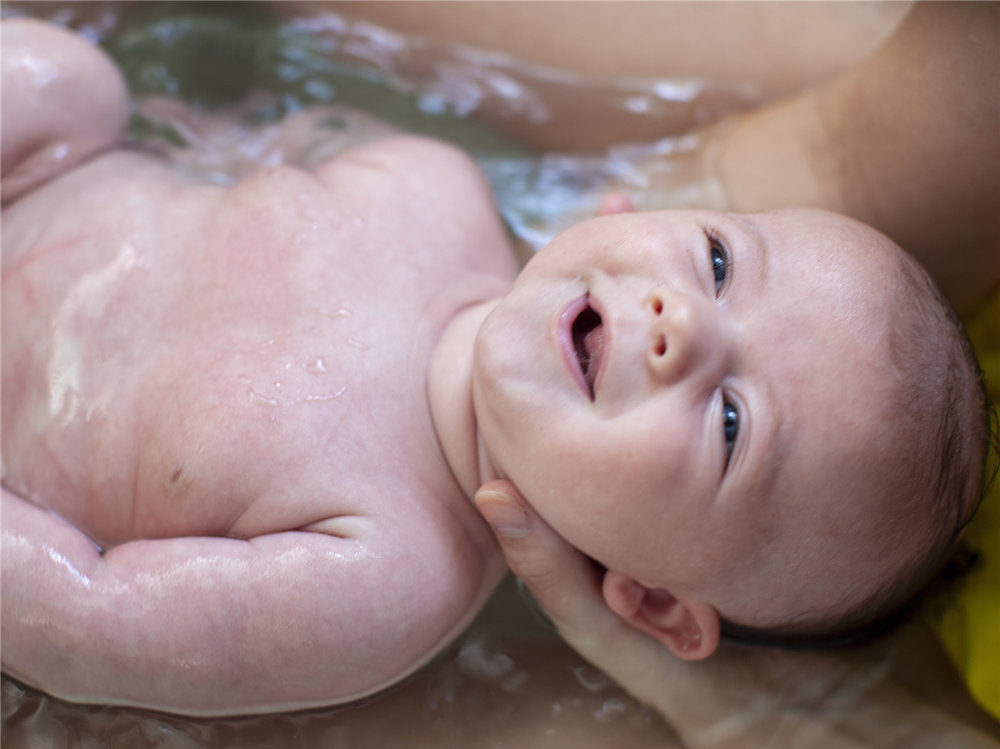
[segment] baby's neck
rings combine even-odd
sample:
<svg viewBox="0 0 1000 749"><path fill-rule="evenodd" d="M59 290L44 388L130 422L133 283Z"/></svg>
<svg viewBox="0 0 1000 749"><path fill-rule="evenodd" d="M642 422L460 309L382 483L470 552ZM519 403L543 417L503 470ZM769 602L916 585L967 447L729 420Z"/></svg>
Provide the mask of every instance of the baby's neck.
<svg viewBox="0 0 1000 749"><path fill-rule="evenodd" d="M467 307L456 314L444 331L432 355L428 373L428 396L433 424L446 461L461 489L471 498L483 483L495 477L480 442L472 394L472 375L474 342L482 322L496 304L497 299Z"/></svg>

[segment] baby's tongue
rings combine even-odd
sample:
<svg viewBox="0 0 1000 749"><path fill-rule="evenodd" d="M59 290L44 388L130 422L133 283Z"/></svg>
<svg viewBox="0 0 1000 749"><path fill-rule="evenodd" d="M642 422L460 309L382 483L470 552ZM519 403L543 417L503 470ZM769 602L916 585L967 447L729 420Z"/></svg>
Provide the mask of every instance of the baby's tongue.
<svg viewBox="0 0 1000 749"><path fill-rule="evenodd" d="M587 354L584 375L592 390L600 366L604 343L603 325L597 325L595 328L587 333L584 338L584 347Z"/></svg>

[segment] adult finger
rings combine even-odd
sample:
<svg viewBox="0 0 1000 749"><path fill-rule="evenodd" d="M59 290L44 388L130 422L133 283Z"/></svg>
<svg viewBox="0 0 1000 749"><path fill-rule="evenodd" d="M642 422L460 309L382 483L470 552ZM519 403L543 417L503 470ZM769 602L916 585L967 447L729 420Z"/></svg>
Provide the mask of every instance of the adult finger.
<svg viewBox="0 0 1000 749"><path fill-rule="evenodd" d="M625 623L606 606L601 591L603 572L595 563L564 540L529 506L509 481L494 481L484 485L475 496L476 505L496 534L510 568L524 583L570 645L597 665L624 652L653 647L652 641Z"/></svg>

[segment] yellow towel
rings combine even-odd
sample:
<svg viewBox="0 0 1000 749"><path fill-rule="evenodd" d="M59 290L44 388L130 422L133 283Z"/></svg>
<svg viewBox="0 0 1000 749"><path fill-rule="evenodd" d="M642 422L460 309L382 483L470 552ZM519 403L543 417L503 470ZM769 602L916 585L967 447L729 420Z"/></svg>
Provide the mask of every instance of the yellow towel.
<svg viewBox="0 0 1000 749"><path fill-rule="evenodd" d="M980 562L963 582L954 602L946 611L938 624L938 631L957 668L963 673L970 692L987 710L1000 720L1000 477L998 477L968 529L968 537L972 548L979 552ZM967 322L967 327L986 375L986 386L995 407L1000 407L1000 292L997 292L983 309Z"/></svg>

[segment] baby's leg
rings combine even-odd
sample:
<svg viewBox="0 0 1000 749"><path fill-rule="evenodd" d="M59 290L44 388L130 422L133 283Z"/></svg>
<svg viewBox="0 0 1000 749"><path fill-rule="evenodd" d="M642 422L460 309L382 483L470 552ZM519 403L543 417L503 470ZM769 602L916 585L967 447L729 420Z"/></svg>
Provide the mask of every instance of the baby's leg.
<svg viewBox="0 0 1000 749"><path fill-rule="evenodd" d="M2 202L7 203L42 182L55 176L87 158L119 142L123 134L128 112L127 88L119 71L103 52L80 37L57 26L29 19L9 19L0 24L2 39L2 87L4 99L0 119L3 134L0 166Z"/></svg>

